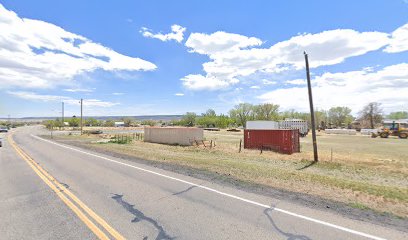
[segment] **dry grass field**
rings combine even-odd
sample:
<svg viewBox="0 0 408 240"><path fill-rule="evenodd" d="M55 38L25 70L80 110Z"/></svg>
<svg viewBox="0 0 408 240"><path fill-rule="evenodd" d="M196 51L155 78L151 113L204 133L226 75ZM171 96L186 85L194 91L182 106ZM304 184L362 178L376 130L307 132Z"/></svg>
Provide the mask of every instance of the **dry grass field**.
<svg viewBox="0 0 408 240"><path fill-rule="evenodd" d="M128 144L102 143L90 143L98 138L94 136L63 136L65 140L69 139L91 144L93 148L101 149L149 160L193 168L234 178L244 182L248 182L291 191L310 194L331 200L340 201L358 208L368 208L381 212L389 212L401 217L408 217L408 140L395 138L383 139L375 139L365 136L327 135L323 133L318 133L318 144L320 161L316 164L309 166L313 157L310 135L301 139L301 153L286 155L265 151L260 155L260 151L243 149L241 153L238 153L239 141L243 137L243 133L233 133L225 131L218 132L205 132L206 139L215 141L217 147L211 148L200 146L183 147L134 141Z"/></svg>

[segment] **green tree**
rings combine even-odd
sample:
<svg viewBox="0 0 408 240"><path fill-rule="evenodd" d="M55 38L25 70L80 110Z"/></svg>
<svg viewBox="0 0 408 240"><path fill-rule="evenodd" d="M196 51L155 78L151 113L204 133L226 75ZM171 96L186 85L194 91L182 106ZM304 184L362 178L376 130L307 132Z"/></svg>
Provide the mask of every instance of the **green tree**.
<svg viewBox="0 0 408 240"><path fill-rule="evenodd" d="M187 112L187 113L183 115L181 120L180 121L180 125L192 127L193 126L195 126L196 122L197 115L195 114L197 113L191 112Z"/></svg>
<svg viewBox="0 0 408 240"><path fill-rule="evenodd" d="M142 125L155 126L157 122L153 120L149 119L150 120L145 120L141 121L141 123Z"/></svg>
<svg viewBox="0 0 408 240"><path fill-rule="evenodd" d="M216 127L216 124L217 116L211 117L213 116L201 116L196 119L196 125L204 127Z"/></svg>
<svg viewBox="0 0 408 240"><path fill-rule="evenodd" d="M202 113L202 116L207 117L215 117L217 116L215 110L211 109L209 109L204 113Z"/></svg>
<svg viewBox="0 0 408 240"><path fill-rule="evenodd" d="M233 124L233 120L229 117L225 115L221 114L222 115L217 116L215 124L216 127L221 128L226 128Z"/></svg>
<svg viewBox="0 0 408 240"><path fill-rule="evenodd" d="M43 124L46 128L51 130L55 128L53 127L56 127L56 121L52 120L47 120L43 121Z"/></svg>
<svg viewBox="0 0 408 240"><path fill-rule="evenodd" d="M215 110L211 109L208 109L206 112L201 114L201 116L196 119L196 125L204 127L216 127L217 116Z"/></svg>
<svg viewBox="0 0 408 240"><path fill-rule="evenodd" d="M390 119L396 119L394 120L403 119L408 119L408 112L404 111L399 111L395 112L391 112L387 117Z"/></svg>
<svg viewBox="0 0 408 240"><path fill-rule="evenodd" d="M87 118L85 121L85 126L99 126L100 124L98 120L94 118Z"/></svg>
<svg viewBox="0 0 408 240"><path fill-rule="evenodd" d="M68 122L70 127L78 127L80 124L80 119L75 117L71 117L73 118L70 118L66 121Z"/></svg>
<svg viewBox="0 0 408 240"><path fill-rule="evenodd" d="M278 113L279 107L279 105L277 105L270 103L266 103L264 104L260 104L253 107L254 112L256 121L257 120L278 120L279 116L279 111Z"/></svg>
<svg viewBox="0 0 408 240"><path fill-rule="evenodd" d="M123 123L124 121L124 126L127 127L129 127L133 125L135 121L135 119L128 117L124 117L126 118L122 118Z"/></svg>
<svg viewBox="0 0 408 240"><path fill-rule="evenodd" d="M328 119L328 112L324 110L316 110L315 113L315 121L316 127L323 129L325 129L327 127ZM309 118L310 120L310 117Z"/></svg>
<svg viewBox="0 0 408 240"><path fill-rule="evenodd" d="M342 107L338 106L340 107L333 107L329 109L328 114L329 118L331 123L338 127L340 127L344 125L348 125L353 121L353 117L351 114L351 109L347 107Z"/></svg>
<svg viewBox="0 0 408 240"><path fill-rule="evenodd" d="M170 121L170 125L173 126L182 126L183 125L181 120L173 119Z"/></svg>
<svg viewBox="0 0 408 240"><path fill-rule="evenodd" d="M60 128L64 126L64 125L62 121L58 118L56 118L53 122L53 127L56 127L62 129Z"/></svg>
<svg viewBox="0 0 408 240"><path fill-rule="evenodd" d="M362 120L368 121L370 125L370 128L373 129L375 128L375 125L381 123L382 119L383 119L382 114L382 110L380 107L381 104L376 102L372 102L368 104L360 111L359 115L359 119Z"/></svg>
<svg viewBox="0 0 408 240"><path fill-rule="evenodd" d="M113 120L106 120L103 124L104 127L114 127L115 125L115 121Z"/></svg>
<svg viewBox="0 0 408 240"><path fill-rule="evenodd" d="M229 111L230 117L235 120L236 123L241 126L246 127L246 122L254 119L254 113L253 109L254 109L253 105L248 103L241 103L237 105L234 108Z"/></svg>

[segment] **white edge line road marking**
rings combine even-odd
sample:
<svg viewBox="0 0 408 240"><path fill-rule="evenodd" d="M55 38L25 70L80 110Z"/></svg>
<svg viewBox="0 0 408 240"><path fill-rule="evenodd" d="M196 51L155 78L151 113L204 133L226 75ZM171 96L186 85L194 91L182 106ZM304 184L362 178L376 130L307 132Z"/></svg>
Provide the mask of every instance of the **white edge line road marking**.
<svg viewBox="0 0 408 240"><path fill-rule="evenodd" d="M262 207L267 209L271 209L282 213L296 217L316 223L330 227L350 233L372 239L379 240L386 240L386 239L344 227L306 216L288 211L283 209L277 208L272 208L268 205L264 204L258 202L243 198L230 194L219 191L215 189L204 186L184 180L166 175L157 172L142 168L129 164L118 161L101 156L64 145L30 134L33 137L46 142L68 149L85 154L105 160L111 162L129 167L153 174L176 181L184 183L193 186L228 197L248 203Z"/></svg>

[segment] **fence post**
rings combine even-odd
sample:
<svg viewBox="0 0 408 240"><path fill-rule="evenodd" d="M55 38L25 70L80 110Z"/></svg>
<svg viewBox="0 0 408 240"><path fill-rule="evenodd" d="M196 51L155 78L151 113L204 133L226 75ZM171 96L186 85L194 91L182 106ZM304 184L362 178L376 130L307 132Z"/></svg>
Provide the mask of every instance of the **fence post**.
<svg viewBox="0 0 408 240"><path fill-rule="evenodd" d="M331 162L333 159L333 149L331 147Z"/></svg>
<svg viewBox="0 0 408 240"><path fill-rule="evenodd" d="M242 143L242 139L240 139L239 148L239 154L241 151Z"/></svg>

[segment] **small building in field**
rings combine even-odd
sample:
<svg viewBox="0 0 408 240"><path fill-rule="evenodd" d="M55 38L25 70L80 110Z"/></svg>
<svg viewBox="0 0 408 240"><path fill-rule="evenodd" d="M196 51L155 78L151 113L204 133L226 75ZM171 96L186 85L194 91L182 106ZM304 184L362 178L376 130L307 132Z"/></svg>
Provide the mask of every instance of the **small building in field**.
<svg viewBox="0 0 408 240"><path fill-rule="evenodd" d="M125 127L125 123L123 121L121 122L115 122L114 125L116 127Z"/></svg>
<svg viewBox="0 0 408 240"><path fill-rule="evenodd" d="M188 146L192 145L196 141L203 141L204 137L203 129L199 128L181 127L144 127L144 141L147 142L167 144L174 145L179 145Z"/></svg>

